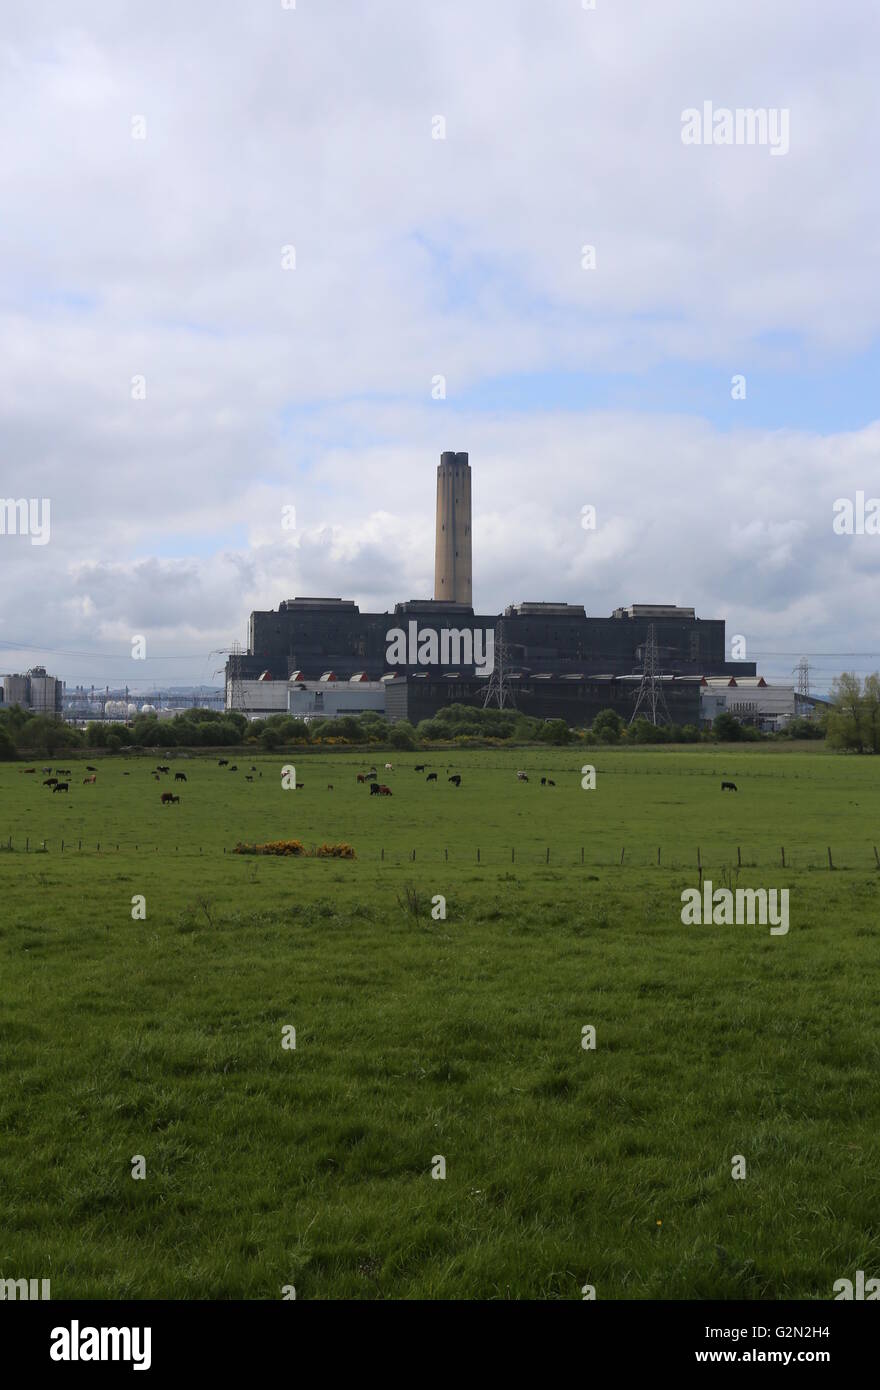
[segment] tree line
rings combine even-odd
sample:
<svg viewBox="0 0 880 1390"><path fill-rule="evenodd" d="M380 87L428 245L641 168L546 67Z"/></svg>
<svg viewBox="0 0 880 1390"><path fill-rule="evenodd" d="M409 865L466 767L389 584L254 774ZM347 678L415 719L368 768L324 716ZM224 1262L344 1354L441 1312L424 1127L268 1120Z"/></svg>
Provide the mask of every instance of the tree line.
<svg viewBox="0 0 880 1390"><path fill-rule="evenodd" d="M845 751L880 752L880 676L869 676L863 684L854 676L845 674L836 680L832 710L820 720L792 719L783 735L764 735L727 713L718 715L710 732L691 725L654 725L644 717L627 724L618 712L608 708L598 713L588 728L570 728L563 719L541 720L516 711L453 704L415 725L403 720L392 724L378 711L306 721L282 712L251 723L242 712L193 708L161 721L155 713L139 713L128 723L91 721L84 729L16 707L0 707L0 761L21 755L53 757L70 749L103 749L111 753L149 748L242 746L265 752L292 745L336 746L372 745L401 750L417 750L437 743L482 744L619 745L759 740L769 738L824 738L827 730L830 745Z"/></svg>

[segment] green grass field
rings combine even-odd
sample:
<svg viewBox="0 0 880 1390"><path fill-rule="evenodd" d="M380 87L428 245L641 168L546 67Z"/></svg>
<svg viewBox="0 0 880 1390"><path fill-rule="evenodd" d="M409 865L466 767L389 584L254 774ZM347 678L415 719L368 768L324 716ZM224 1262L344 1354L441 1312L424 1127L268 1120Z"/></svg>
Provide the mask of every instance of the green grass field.
<svg viewBox="0 0 880 1390"><path fill-rule="evenodd" d="M588 1282L600 1298L831 1298L834 1279L880 1273L877 1173L880 1144L880 930L878 926L880 767L875 759L837 757L811 747L505 750L234 755L239 773L218 769L216 757L160 758L187 775L179 806L162 807L148 758L71 760L70 794L53 794L18 764L0 764L0 993L1 1278L50 1277L53 1298L270 1298L292 1283L299 1298L578 1298ZM697 851L715 885L789 887L791 931L783 937L758 926L681 925L681 890L698 884ZM234 856L236 841L349 841L356 861ZM374 760L394 796L373 798L354 778ZM283 763L295 763L302 790L281 789ZM581 789L582 764L597 767L597 790ZM437 786L412 771L418 761L439 771ZM146 920L132 920L133 896L146 897ZM446 897L446 920L431 918L433 896ZM596 1027L596 1050L581 1048L583 1026ZM82 786L86 760L99 767L96 786ZM733 1156L746 1158L746 1180L731 1178ZM284 1025L296 1027L296 1050L281 1047ZM146 1179L132 1179L132 1156L146 1159ZM446 1158L445 1181L430 1176L437 1155ZM447 784L447 765L463 775L460 790ZM738 793L720 793L721 777L737 781Z"/></svg>

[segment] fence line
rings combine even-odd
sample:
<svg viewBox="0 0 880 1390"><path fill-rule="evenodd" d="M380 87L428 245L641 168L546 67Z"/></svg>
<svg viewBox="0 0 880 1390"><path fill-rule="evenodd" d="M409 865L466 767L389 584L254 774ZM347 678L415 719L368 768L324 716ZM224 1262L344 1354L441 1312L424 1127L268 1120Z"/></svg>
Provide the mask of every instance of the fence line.
<svg viewBox="0 0 880 1390"><path fill-rule="evenodd" d="M669 871L692 870L701 876L711 871L762 868L801 871L808 869L837 870L868 869L880 872L880 851L876 844L851 842L843 846L817 845L786 846L767 843L749 846L738 844L701 846L679 842L664 846L624 843L618 848L609 841L600 847L564 844L501 847L487 851L483 845L460 848L431 844L405 848L369 847L356 851L359 861L393 865L405 863L474 865L541 865L557 870L579 866L614 868L624 871L652 867ZM231 845L166 846L120 840L94 841L9 836L0 842L0 856L5 853L80 855L130 853L149 855L222 856L234 854Z"/></svg>

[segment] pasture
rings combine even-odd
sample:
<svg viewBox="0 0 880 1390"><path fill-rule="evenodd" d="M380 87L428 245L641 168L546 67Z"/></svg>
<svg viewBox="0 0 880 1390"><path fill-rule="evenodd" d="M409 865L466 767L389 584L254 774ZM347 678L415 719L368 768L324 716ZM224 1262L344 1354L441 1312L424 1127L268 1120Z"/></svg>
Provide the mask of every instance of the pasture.
<svg viewBox="0 0 880 1390"><path fill-rule="evenodd" d="M0 764L0 1013L3 1228L0 1277L51 1277L53 1297L278 1298L291 1283L301 1298L578 1298L588 1282L601 1298L829 1298L834 1279L880 1273L876 1196L878 1125L880 771L875 759L837 757L810 749L765 746L353 752L233 753L237 774L203 756L64 759L71 790L56 795L20 763ZM791 931L783 938L756 926L681 925L681 891L698 883L697 857L714 884L790 888ZM353 861L236 856L236 841L349 842ZM380 798L355 779L373 763L393 794ZM295 763L299 790L281 788L283 764ZM596 766L596 790L581 789L581 765ZM732 1156L745 1156L746 1180L731 1179ZM146 1159L146 1179L131 1179L133 1155ZM580 1046L585 1025L596 1027L595 1051ZM281 1047L284 1026L296 1027L296 1049ZM446 898L446 919L430 916L435 896ZM148 770L158 761L172 769L156 783ZM134 897L145 898L145 919L132 919ZM430 1176L442 1154L446 1179ZM416 762L439 774L429 785Z"/></svg>

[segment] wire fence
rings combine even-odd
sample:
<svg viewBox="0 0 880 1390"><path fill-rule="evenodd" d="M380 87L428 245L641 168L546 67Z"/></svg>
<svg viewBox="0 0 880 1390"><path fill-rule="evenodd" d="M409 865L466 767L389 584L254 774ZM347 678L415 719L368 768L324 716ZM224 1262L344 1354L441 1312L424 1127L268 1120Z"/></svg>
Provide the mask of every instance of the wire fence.
<svg viewBox="0 0 880 1390"><path fill-rule="evenodd" d="M837 870L880 871L880 852L874 843L787 845L714 842L704 846L680 842L661 846L644 843L583 845L561 844L500 847L424 844L411 847L355 847L358 861L390 865L415 864L500 867L591 868L693 870L699 874L722 869ZM172 845L113 838L102 841L9 835L0 841L0 854L99 855L129 854L174 857L237 857L232 845Z"/></svg>

